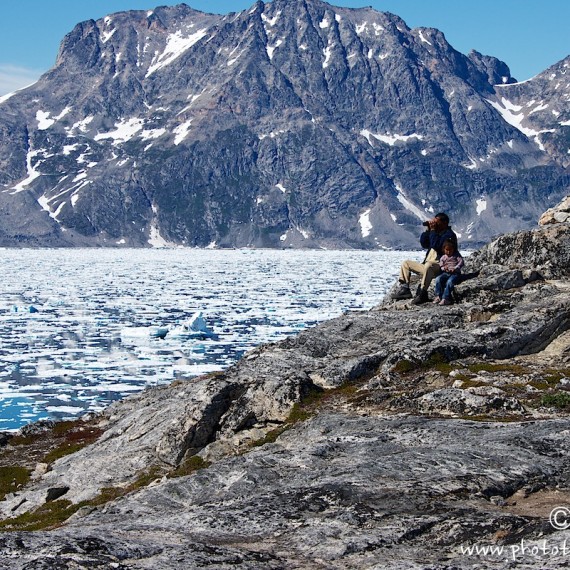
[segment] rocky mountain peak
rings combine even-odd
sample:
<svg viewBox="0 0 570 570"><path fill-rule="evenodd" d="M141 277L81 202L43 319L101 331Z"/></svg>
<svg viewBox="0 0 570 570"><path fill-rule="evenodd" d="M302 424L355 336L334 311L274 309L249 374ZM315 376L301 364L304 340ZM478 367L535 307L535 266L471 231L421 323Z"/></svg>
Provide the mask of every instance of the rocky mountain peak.
<svg viewBox="0 0 570 570"><path fill-rule="evenodd" d="M473 49L468 55L469 59L474 63L476 67L487 75L488 82L490 86L517 83L516 79L511 76L510 69L505 63L494 57L484 55Z"/></svg>
<svg viewBox="0 0 570 570"><path fill-rule="evenodd" d="M566 193L568 101L545 73L526 83L514 83L506 63L474 51L466 56L452 48L441 31L428 28L410 29L400 17L368 8L339 8L318 0L275 1L223 16L199 12L185 5L111 14L100 20L80 23L64 38L55 66L34 86L0 102L0 154L1 176L0 209L36 208L26 216L39 219L28 234L8 215L0 228L1 244L40 243L49 235L51 245L152 245L300 247L415 247L419 223L435 211L448 211L464 242L474 244L497 232L531 225L538 214ZM551 70L563 77L565 61Z"/></svg>

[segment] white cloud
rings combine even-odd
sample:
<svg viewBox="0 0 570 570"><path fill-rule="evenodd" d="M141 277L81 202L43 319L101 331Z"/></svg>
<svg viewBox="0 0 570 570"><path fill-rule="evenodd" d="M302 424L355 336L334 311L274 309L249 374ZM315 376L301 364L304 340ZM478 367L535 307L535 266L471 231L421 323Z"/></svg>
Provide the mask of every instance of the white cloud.
<svg viewBox="0 0 570 570"><path fill-rule="evenodd" d="M44 72L36 69L32 69L8 64L0 64L0 96L16 91L35 83Z"/></svg>

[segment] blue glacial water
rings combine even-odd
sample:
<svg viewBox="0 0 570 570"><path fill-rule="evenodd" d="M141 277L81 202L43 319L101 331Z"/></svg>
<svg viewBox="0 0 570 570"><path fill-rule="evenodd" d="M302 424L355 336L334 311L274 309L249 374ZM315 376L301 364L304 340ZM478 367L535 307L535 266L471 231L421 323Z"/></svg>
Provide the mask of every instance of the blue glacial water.
<svg viewBox="0 0 570 570"><path fill-rule="evenodd" d="M38 419L76 417L86 412L101 410L111 402L144 388L223 369L236 362L247 351L261 343L275 341L349 310L366 310L378 303L395 279L402 259L421 257L419 252L307 251L158 249L154 250L100 250L90 249L22 250L0 249L4 271L0 289L0 430L13 430ZM186 334L182 328L199 311L215 336L199 338Z"/></svg>

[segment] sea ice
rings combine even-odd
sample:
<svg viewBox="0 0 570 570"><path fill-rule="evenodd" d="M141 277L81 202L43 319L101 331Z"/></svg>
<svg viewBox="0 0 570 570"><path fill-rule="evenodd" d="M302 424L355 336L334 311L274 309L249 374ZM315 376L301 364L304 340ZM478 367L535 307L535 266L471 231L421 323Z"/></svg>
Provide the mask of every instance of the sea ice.
<svg viewBox="0 0 570 570"><path fill-rule="evenodd" d="M78 412L99 410L113 401L150 386L224 369L260 343L272 342L348 310L365 310L378 303L394 279L402 259L411 256L410 252L217 250L175 249L131 250L3 250L3 263L10 268L0 283L0 342L3 352L0 358L0 429L14 429L36 419L69 415L71 411L47 409L64 405ZM167 329L165 338L152 337L152 331ZM37 307L38 313L29 313L29 306Z"/></svg>

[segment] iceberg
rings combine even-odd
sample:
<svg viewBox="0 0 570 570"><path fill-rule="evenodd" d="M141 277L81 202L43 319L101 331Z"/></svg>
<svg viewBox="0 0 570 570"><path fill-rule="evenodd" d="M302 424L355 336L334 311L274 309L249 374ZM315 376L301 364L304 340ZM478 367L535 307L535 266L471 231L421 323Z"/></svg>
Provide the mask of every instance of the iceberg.
<svg viewBox="0 0 570 570"><path fill-rule="evenodd" d="M156 338L163 339L167 336L174 336L179 338L194 339L217 339L217 335L214 332L208 325L200 311L193 314L187 321L179 322L174 326L165 326L155 325L143 327L127 327L122 329L120 333L121 338L133 341L135 339Z"/></svg>
<svg viewBox="0 0 570 570"><path fill-rule="evenodd" d="M192 315L189 319L177 325L170 330L170 334L174 336L189 338L198 338L202 339L209 338L214 339L218 337L208 325L200 310Z"/></svg>

